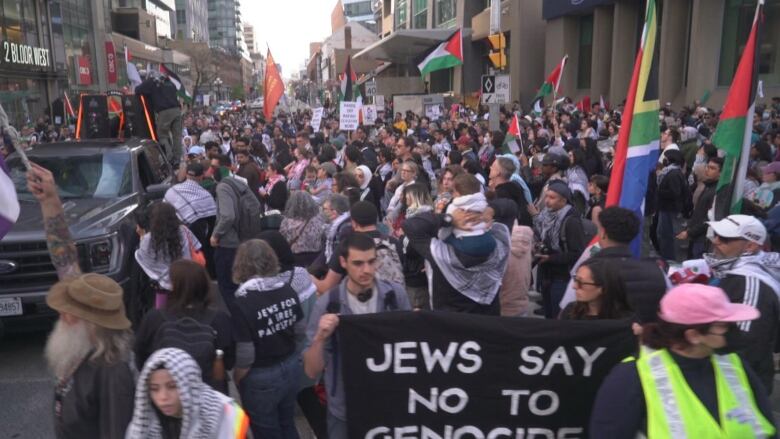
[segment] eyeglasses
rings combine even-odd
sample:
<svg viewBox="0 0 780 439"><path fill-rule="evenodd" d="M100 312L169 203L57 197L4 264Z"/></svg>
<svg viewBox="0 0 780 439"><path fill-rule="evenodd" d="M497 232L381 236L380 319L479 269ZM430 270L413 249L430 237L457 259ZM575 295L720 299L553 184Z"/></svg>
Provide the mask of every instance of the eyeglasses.
<svg viewBox="0 0 780 439"><path fill-rule="evenodd" d="M585 282L581 279L576 277L573 280L575 286L579 288L585 285L594 286L600 286L599 284L592 282Z"/></svg>

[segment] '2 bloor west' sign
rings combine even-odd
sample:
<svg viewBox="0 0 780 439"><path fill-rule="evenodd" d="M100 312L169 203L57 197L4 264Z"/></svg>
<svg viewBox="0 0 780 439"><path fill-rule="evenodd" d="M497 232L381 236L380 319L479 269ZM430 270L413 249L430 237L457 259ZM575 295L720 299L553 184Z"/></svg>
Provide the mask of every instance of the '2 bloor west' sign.
<svg viewBox="0 0 780 439"><path fill-rule="evenodd" d="M349 437L372 439L399 438L458 439L487 438L562 439L585 438L593 400L603 379L613 366L636 350L637 344L627 321L552 321L536 319L492 317L449 313L409 312L342 317L338 330L339 344L343 362L343 378L346 395Z"/></svg>
<svg viewBox="0 0 780 439"><path fill-rule="evenodd" d="M42 48L8 41L2 41L2 51L1 55L2 64L17 66L28 66L46 68L52 67L51 58L49 49Z"/></svg>

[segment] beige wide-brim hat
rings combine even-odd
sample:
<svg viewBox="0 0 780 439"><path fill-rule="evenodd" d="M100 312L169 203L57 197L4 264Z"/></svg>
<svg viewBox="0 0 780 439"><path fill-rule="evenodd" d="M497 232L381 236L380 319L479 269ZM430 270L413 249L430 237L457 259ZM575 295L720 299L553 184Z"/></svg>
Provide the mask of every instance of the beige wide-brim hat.
<svg viewBox="0 0 780 439"><path fill-rule="evenodd" d="M48 306L58 311L70 314L104 328L121 330L130 328L131 323L127 318L123 298L123 289L116 281L102 274L88 273L74 278L61 281L51 287L46 300Z"/></svg>

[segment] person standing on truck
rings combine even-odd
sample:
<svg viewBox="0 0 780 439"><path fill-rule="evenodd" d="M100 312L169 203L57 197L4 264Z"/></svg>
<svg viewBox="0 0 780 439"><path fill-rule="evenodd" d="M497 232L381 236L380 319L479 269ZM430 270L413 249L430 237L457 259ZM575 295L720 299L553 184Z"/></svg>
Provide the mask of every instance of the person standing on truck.
<svg viewBox="0 0 780 439"><path fill-rule="evenodd" d="M49 253L60 280L49 291L46 299L47 305L59 313L59 318L46 344L45 357L57 380L53 403L56 438L61 439L93 438L122 439L133 414L135 382L130 361L132 333L125 311L122 287L112 279L102 274L82 273L78 260L78 252L70 234L61 201L51 172L36 164L27 173L28 188L40 203Z"/></svg>
<svg viewBox="0 0 780 439"><path fill-rule="evenodd" d="M136 87L135 91L136 95L142 95L146 99L155 115L155 123L158 141L164 146L166 156L174 167L178 167L178 162L184 154L182 147L182 114L177 95L177 89L168 76L154 72L149 72L146 80Z"/></svg>

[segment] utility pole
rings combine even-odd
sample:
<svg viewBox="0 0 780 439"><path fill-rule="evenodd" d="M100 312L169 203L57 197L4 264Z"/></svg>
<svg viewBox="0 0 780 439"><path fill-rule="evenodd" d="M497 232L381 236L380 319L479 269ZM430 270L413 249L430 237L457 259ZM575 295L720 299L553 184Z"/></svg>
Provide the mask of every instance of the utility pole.
<svg viewBox="0 0 780 439"><path fill-rule="evenodd" d="M501 0L491 0L490 9L490 36L498 34L499 36L498 40L503 41L504 39L502 34L501 36ZM500 104L496 103L488 103L489 115L489 131L495 131L500 129L499 114ZM501 58L504 52L504 48L499 46L499 65L497 66L500 70L503 65Z"/></svg>

